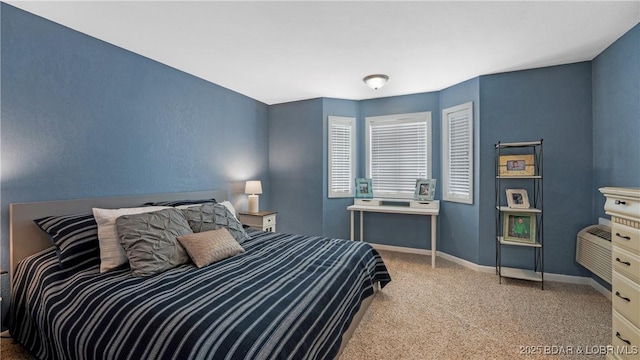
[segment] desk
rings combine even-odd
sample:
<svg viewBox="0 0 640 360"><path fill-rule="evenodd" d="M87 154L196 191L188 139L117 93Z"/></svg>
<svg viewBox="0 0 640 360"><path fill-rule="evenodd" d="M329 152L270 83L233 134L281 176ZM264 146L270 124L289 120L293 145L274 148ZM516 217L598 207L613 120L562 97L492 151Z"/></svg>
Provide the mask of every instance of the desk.
<svg viewBox="0 0 640 360"><path fill-rule="evenodd" d="M361 205L351 205L346 208L351 212L350 217L350 236L351 240L354 240L354 211L360 211L360 241L363 241L363 213L366 212L391 213L402 214L425 215L431 216L431 262L432 268L435 268L436 248L436 237L437 217L439 213L439 202L437 202L437 208L414 208L406 206L401 206L383 205L379 206Z"/></svg>

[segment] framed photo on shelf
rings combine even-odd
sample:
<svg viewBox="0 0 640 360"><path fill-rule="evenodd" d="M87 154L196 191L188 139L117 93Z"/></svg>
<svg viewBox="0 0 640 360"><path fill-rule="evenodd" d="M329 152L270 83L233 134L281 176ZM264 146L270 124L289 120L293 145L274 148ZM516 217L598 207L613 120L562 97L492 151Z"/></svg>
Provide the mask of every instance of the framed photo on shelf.
<svg viewBox="0 0 640 360"><path fill-rule="evenodd" d="M499 176L531 176L535 175L535 159L533 154L524 154L522 155L501 155L499 158Z"/></svg>
<svg viewBox="0 0 640 360"><path fill-rule="evenodd" d="M414 195L414 200L424 201L427 200L434 200L436 183L436 179L416 179L416 185Z"/></svg>
<svg viewBox="0 0 640 360"><path fill-rule="evenodd" d="M527 191L526 189L506 189L506 196L509 209L510 208L529 208L530 204Z"/></svg>
<svg viewBox="0 0 640 360"><path fill-rule="evenodd" d="M536 214L509 212L504 212L504 229L503 234L504 240L528 243L536 243Z"/></svg>
<svg viewBox="0 0 640 360"><path fill-rule="evenodd" d="M373 196L372 179L368 178L356 178L355 180L356 198L363 198L365 199L369 198L373 198Z"/></svg>

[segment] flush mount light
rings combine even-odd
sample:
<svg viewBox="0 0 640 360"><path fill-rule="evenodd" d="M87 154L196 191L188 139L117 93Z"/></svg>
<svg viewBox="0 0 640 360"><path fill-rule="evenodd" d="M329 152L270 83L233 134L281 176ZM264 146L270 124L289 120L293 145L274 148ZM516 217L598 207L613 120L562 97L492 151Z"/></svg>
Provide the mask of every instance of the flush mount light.
<svg viewBox="0 0 640 360"><path fill-rule="evenodd" d="M385 85L389 78L389 76L382 74L375 74L364 77L363 80L368 86L375 90L379 89L380 88Z"/></svg>

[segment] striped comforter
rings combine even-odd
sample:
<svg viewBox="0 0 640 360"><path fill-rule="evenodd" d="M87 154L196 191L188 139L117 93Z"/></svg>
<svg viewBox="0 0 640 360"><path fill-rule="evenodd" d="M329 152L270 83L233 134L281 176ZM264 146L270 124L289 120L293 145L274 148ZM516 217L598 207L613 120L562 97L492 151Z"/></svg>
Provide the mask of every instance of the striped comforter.
<svg viewBox="0 0 640 360"><path fill-rule="evenodd" d="M10 315L10 330L13 337L41 359L333 359L337 355L343 334L349 326L363 299L373 294L374 282L379 281L383 287L391 279L379 254L366 243L316 237L249 231L252 238L243 244L247 252L200 269L192 265L184 265L148 278L132 278L128 269L99 274L99 260L90 260L71 268L60 269L53 247L20 262L15 274Z"/></svg>

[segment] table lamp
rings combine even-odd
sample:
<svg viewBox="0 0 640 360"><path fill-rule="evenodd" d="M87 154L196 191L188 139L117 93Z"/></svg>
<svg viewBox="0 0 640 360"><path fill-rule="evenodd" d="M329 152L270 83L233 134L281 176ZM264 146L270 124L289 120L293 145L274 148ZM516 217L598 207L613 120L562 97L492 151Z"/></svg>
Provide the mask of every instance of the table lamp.
<svg viewBox="0 0 640 360"><path fill-rule="evenodd" d="M257 180L247 181L245 187L245 194L250 194L248 197L248 212L259 212L259 198L257 194L262 194L262 190L261 181Z"/></svg>

